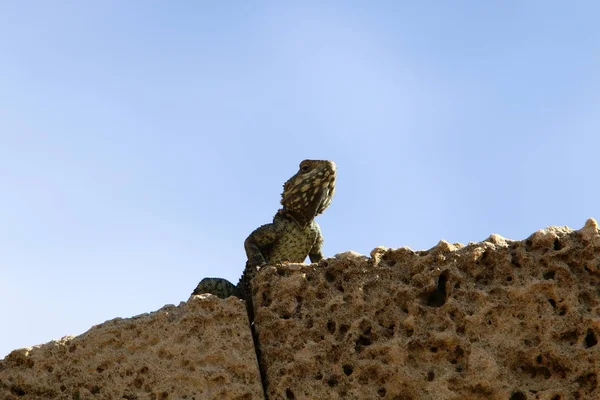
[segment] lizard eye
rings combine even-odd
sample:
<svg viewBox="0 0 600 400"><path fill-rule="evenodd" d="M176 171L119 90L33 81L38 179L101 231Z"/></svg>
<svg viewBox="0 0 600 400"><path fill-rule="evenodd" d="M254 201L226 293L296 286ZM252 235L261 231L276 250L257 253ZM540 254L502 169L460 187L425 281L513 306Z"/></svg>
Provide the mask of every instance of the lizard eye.
<svg viewBox="0 0 600 400"><path fill-rule="evenodd" d="M302 172L306 172L310 169L310 165L307 163L306 164L302 164L300 167L300 169Z"/></svg>

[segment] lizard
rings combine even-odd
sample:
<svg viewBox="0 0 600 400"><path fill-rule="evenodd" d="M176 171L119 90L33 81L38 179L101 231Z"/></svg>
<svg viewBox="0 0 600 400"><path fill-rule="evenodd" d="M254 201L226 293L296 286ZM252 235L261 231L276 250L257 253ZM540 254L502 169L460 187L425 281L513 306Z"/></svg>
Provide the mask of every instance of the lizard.
<svg viewBox="0 0 600 400"><path fill-rule="evenodd" d="M324 258L322 251L323 239L320 228L314 218L323 212L330 204L335 191L336 165L332 160L303 160L299 166L299 170L284 184L280 202L282 206L273 217L273 222L259 227L249 234L244 243L247 260L245 268L237 286L222 278L203 278L191 295L210 293L222 298L235 296L251 303L251 282L259 269L266 265L286 262L303 263L307 256L313 264Z"/></svg>

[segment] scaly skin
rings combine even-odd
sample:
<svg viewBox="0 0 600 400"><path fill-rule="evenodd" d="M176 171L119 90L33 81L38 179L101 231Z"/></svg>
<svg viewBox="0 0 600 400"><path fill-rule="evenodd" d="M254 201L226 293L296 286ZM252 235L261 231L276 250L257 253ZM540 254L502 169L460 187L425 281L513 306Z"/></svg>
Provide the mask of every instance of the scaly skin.
<svg viewBox="0 0 600 400"><path fill-rule="evenodd" d="M248 260L243 274L237 286L224 279L218 278L205 278L197 286L192 294L210 293L222 298L234 295L248 301L251 300L250 283L260 268L265 265L286 262L302 263L308 255L312 263L323 259L322 248L323 240L320 228L314 218L325 210L331 202L335 189L336 167L334 161L320 160L305 160L300 163L299 171L285 183L281 201L282 207L274 217L272 223L263 225L252 232L245 241L244 245Z"/></svg>

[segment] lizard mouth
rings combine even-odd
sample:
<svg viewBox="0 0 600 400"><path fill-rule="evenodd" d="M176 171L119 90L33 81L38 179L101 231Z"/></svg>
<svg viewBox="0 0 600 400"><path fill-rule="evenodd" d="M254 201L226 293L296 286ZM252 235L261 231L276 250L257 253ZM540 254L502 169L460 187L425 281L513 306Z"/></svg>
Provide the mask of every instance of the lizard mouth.
<svg viewBox="0 0 600 400"><path fill-rule="evenodd" d="M330 161L329 164L330 162L330 167L334 175L335 176L337 168L336 165L334 161Z"/></svg>

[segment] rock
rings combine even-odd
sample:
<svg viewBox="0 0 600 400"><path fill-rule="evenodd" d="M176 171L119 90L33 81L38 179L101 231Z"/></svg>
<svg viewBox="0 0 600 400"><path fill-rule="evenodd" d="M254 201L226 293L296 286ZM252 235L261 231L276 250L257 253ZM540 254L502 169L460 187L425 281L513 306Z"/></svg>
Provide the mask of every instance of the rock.
<svg viewBox="0 0 600 400"><path fill-rule="evenodd" d="M565 227L551 227L536 232L524 241L513 241L494 234L481 243L459 244L442 241L427 251L378 247L368 257L348 251L315 264L285 264L262 267L253 283L254 324L264 382L269 399L382 399L423 400L466 399L530 400L600 399L600 230L592 218L578 232ZM198 295L177 306L167 306L155 312L128 319L116 319L97 326L79 337L67 337L41 346L13 351L0 364L0 400L34 399L264 399L254 345L243 302L234 297L222 300L210 295Z"/></svg>
<svg viewBox="0 0 600 400"><path fill-rule="evenodd" d="M600 399L600 234L595 220L589 220L580 231L554 227L538 231L525 241L512 241L497 235L490 236L486 241L465 246L442 241L431 250L415 252L407 248L391 249L380 247L373 250L369 259L349 254L322 261L317 269L309 265L293 264L264 269L257 277L254 286L255 324L269 399L484 399L520 400L529 399L563 400L570 399Z"/></svg>
<svg viewBox="0 0 600 400"><path fill-rule="evenodd" d="M353 251L345 251L347 252L339 253L333 256L337 259L358 260L356 261L365 260L369 258L357 252Z"/></svg>
<svg viewBox="0 0 600 400"><path fill-rule="evenodd" d="M93 327L88 332L76 337L68 337L39 346L12 351L0 364L0 400L47 399L198 399L264 399L257 361L244 303L234 298L223 300L211 295L193 297L178 306L166 306L155 312L126 319L115 319Z"/></svg>

